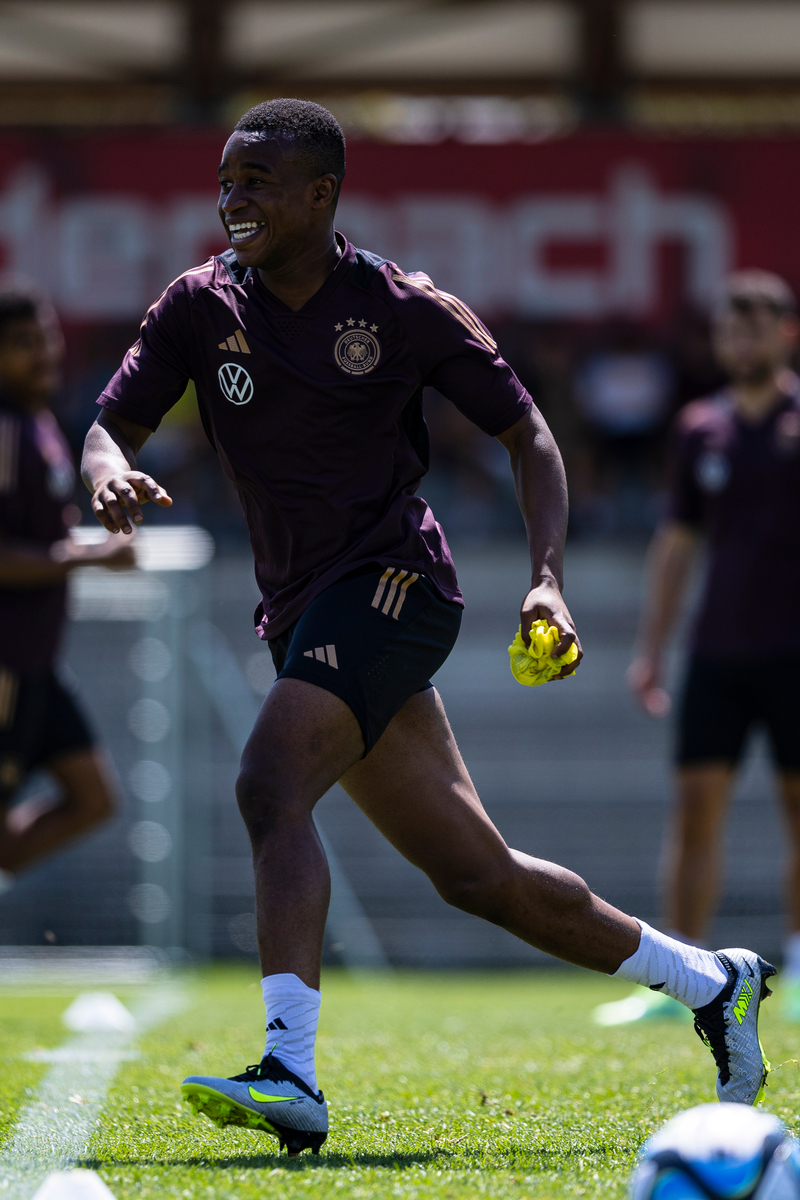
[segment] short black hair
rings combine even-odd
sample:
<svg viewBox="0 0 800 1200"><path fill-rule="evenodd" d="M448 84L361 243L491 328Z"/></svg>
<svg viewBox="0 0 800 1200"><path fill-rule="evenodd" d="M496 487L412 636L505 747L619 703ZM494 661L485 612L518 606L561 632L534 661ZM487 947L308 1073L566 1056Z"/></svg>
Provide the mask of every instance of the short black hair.
<svg viewBox="0 0 800 1200"><path fill-rule="evenodd" d="M235 126L235 132L251 132L271 136L279 135L295 143L299 154L306 159L313 178L326 174L335 174L340 186L346 171L344 134L337 120L327 109L311 101L288 98L280 98L262 102L245 112Z"/></svg>
<svg viewBox="0 0 800 1200"><path fill-rule="evenodd" d="M38 303L34 297L22 291L15 289L14 290L0 291L0 340L5 334L8 326L15 322L21 321L38 320L40 315Z"/></svg>

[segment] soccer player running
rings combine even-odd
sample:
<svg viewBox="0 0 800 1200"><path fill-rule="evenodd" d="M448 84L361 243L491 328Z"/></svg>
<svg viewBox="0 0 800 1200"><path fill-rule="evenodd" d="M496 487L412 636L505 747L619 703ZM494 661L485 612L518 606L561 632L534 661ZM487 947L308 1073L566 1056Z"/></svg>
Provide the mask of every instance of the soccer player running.
<svg viewBox="0 0 800 1200"><path fill-rule="evenodd" d="M110 535L101 545L80 546L70 539L66 510L74 492L75 472L68 445L49 406L58 382L61 336L52 313L39 300L19 290L0 291L0 811L0 891L8 890L18 872L64 846L108 818L114 809L113 789L109 773L75 697L61 683L54 667L66 614L66 580L72 569L89 564L118 567L134 565L133 546L119 544ZM54 776L62 794L58 802L34 796L11 807L29 771L41 766Z"/></svg>
<svg viewBox="0 0 800 1200"><path fill-rule="evenodd" d="M787 367L800 330L794 298L786 282L764 271L735 273L728 281L713 324L715 353L731 382L721 393L689 404L678 416L671 454L670 508L649 549L649 578L637 656L629 671L630 684L643 706L654 715L665 715L671 703L662 686L662 659L700 539L705 536L709 563L691 641L689 663L678 720L675 830L668 862L665 920L676 936L698 942L705 938L719 891L722 829L727 804L747 735L756 722L764 724L769 733L793 849L787 880L790 929L785 961L788 975L800 986L800 381ZM764 608L764 584L770 601Z"/></svg>
<svg viewBox="0 0 800 1200"><path fill-rule="evenodd" d="M416 489L428 466L428 442L421 404L423 387L434 386L507 450L530 545L533 579L520 608L524 635L540 616L560 630L559 656L578 640L561 592L567 501L562 462L547 426L480 321L458 299L437 290L431 281L353 246L333 228L334 211L345 171L344 136L330 112L307 101L276 99L245 113L222 152L219 212L232 249L181 275L148 310L138 340L98 402L105 409L87 436L83 470L95 513L108 531L127 533L142 520L142 502L170 503L156 481L136 469L136 453L193 378L207 432L240 496L249 528L262 602L256 613L257 631L269 644L278 672L243 754L236 796L252 842L267 1041L262 1061L230 1079L196 1076L183 1081L184 1098L218 1124L243 1124L275 1133L292 1154L322 1146L329 1124L314 1065L322 941L331 883L312 815L315 804L336 781L400 852L428 875L445 901L499 925L544 951L588 968L661 989L691 1007L719 1065L718 1092L725 1099L754 1104L767 1071L757 1041L757 1013L772 967L747 950L717 955L670 939L597 898L573 872L508 847L480 804L430 679L456 642L463 603L444 534Z"/></svg>

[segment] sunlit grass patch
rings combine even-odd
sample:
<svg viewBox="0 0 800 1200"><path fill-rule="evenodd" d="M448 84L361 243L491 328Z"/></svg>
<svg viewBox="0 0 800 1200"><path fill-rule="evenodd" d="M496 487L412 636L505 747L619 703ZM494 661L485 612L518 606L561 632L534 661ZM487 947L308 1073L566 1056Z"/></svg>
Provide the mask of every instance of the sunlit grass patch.
<svg viewBox="0 0 800 1200"><path fill-rule="evenodd" d="M140 1039L142 1058L122 1064L91 1146L90 1159L119 1200L208 1197L400 1197L417 1198L622 1196L638 1148L652 1130L676 1111L714 1098L714 1064L688 1024L666 1020L604 1030L591 1024L593 1006L624 995L629 988L587 973L566 971L432 975L412 973L354 979L334 971L325 976L317 1067L331 1110L331 1133L320 1155L288 1159L269 1136L239 1129L220 1130L180 1103L179 1082L187 1073L234 1074L262 1055L264 1016L256 969L217 966L190 980L191 1007ZM35 1083L44 1068L19 1060L20 1049L64 1039L57 1020L68 998L27 1014L19 1001L0 995L0 1043L18 1108L20 1089ZM781 1022L776 1001L768 1002L763 1019L763 1040L774 1065L794 1058L800 1029ZM800 1085L798 1066L789 1062L775 1072L767 1106L796 1128Z"/></svg>

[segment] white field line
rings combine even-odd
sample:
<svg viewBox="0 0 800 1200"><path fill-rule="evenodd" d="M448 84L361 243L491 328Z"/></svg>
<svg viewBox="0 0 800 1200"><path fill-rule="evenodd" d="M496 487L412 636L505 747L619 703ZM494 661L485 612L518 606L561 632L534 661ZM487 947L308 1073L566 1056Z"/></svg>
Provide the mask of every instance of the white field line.
<svg viewBox="0 0 800 1200"><path fill-rule="evenodd" d="M47 1174L52 1172L70 1170L86 1155L93 1130L102 1112L109 1087L121 1062L139 1056L134 1044L137 1034L180 1011L186 1005L186 992L177 984L162 984L147 988L131 1010L137 1021L137 1030L131 1033L87 1033L73 1036L55 1050L31 1053L30 1060L51 1062L51 1068L36 1090L36 1097L24 1108L12 1137L0 1154L0 1197L4 1200L29 1200Z"/></svg>

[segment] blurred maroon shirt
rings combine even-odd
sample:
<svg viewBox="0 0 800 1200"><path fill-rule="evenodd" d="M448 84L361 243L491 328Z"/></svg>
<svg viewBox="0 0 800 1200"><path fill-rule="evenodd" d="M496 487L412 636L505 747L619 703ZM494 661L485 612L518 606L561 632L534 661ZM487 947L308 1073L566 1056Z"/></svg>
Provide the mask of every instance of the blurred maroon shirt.
<svg viewBox="0 0 800 1200"><path fill-rule="evenodd" d="M736 416L731 397L726 392L689 404L678 414L672 451L670 516L676 520L703 529L708 539L709 558L706 581L692 639L693 652L699 657L758 659L770 643L774 657L800 654L800 399L797 392L785 396L764 420L754 425Z"/></svg>
<svg viewBox="0 0 800 1200"><path fill-rule="evenodd" d="M343 254L326 283L299 312L292 312L263 285L257 274L239 267L231 250L180 276L148 311L138 340L97 403L153 431L192 378L195 382L201 417L224 471L236 487L247 520L262 603L255 613L259 637L274 638L296 621L314 597L350 570L373 562L425 573L444 598L463 603L445 536L425 501L414 494L429 465L429 439L422 408L422 388L434 386L490 436L504 432L530 409L530 397L500 356L489 332L463 303L436 289L426 275L402 273L397 266L354 247L338 234Z"/></svg>
<svg viewBox="0 0 800 1200"><path fill-rule="evenodd" d="M10 543L26 543L46 548L67 536L64 509L74 491L75 475L69 447L52 413L46 410L32 415L12 406L0 395L0 538ZM52 666L57 652L66 612L66 583L41 587L0 588L0 663L20 673L39 672Z"/></svg>

